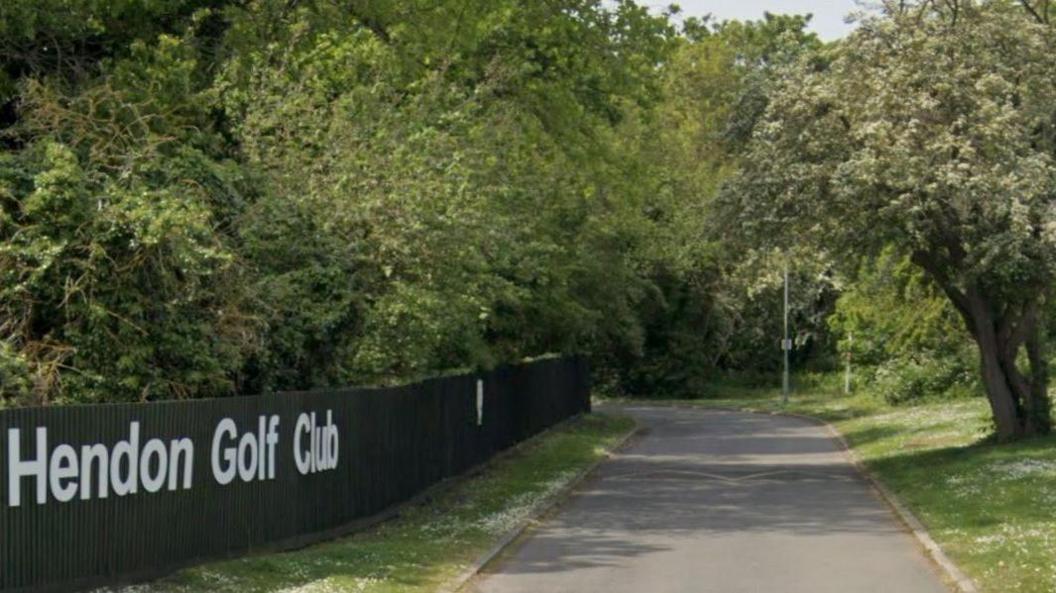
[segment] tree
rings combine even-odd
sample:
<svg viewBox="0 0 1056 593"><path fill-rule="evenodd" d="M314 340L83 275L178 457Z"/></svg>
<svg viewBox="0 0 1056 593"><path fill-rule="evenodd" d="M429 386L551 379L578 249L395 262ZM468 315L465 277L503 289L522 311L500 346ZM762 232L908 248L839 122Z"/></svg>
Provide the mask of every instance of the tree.
<svg viewBox="0 0 1056 593"><path fill-rule="evenodd" d="M850 271L840 283L841 292L832 315L827 320L831 330L838 336L840 353L853 358L859 374L889 403L898 404L941 396L945 398L979 394L981 388L973 343L964 328L964 323L947 297L908 257L889 247L875 257L863 261L858 269Z"/></svg>
<svg viewBox="0 0 1056 593"><path fill-rule="evenodd" d="M947 295L978 347L982 374L998 437L1005 440L1050 431L1051 419L1039 316L1056 272L1056 54L1054 33L1033 10L1002 0L886 4L883 14L864 19L848 40L787 70L755 131L751 150L739 179L724 193L724 204L753 236L791 235L839 254L872 255L889 245L910 258Z"/></svg>
<svg viewBox="0 0 1056 593"><path fill-rule="evenodd" d="M629 255L644 241L640 165L616 150L613 131L634 107L644 110L655 100L656 65L664 60L671 31L667 21L630 2L607 4L594 0L564 0L550 3L484 2L305 3L288 12L283 1L235 22L228 40L240 47L223 71L226 110L248 165L263 174L268 189L243 222L248 259L259 264L259 292L268 299L264 350L255 362L261 389L397 380L456 367L485 367L541 353L593 349L597 344L639 340L634 304L645 288ZM293 229L277 233L287 212L294 212L316 241L308 242Z"/></svg>
<svg viewBox="0 0 1056 593"><path fill-rule="evenodd" d="M639 169L633 180L648 197L641 203L648 220L641 245L632 255L650 288L634 305L643 338L595 349L595 364L604 389L617 393L668 397L701 396L719 369L759 370L781 362L769 308L781 303L781 274L760 273L758 262L770 260L745 251L724 228L712 224L713 199L722 182L735 172L743 143L741 128L760 116L772 69L821 44L806 28L810 17L766 15L763 20L714 23L709 19L686 19L674 49L660 67L660 102L626 117L617 130L621 140L618 150L628 166Z"/></svg>
<svg viewBox="0 0 1056 593"><path fill-rule="evenodd" d="M651 111L660 94L659 74L675 32L667 19L630 0L558 0L538 3L513 0L113 0L13 0L0 6L0 270L0 402L57 402L198 397L412 378L450 368L486 367L544 353L595 350L642 341L637 306L651 285L636 256L649 238L650 164L621 151L618 127Z"/></svg>

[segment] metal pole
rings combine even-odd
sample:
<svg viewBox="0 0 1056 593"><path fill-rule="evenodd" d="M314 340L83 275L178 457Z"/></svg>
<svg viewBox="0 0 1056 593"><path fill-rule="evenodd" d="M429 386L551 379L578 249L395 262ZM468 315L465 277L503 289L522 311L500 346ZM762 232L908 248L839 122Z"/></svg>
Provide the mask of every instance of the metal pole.
<svg viewBox="0 0 1056 593"><path fill-rule="evenodd" d="M782 345L784 362L784 368L782 386L782 399L783 403L787 404L789 399L790 383L789 372L790 374L790 354L791 346L789 338L789 288L788 267L786 263L784 270L784 336L782 341Z"/></svg>
<svg viewBox="0 0 1056 593"><path fill-rule="evenodd" d="M851 364L853 344L853 333L848 333L848 350L846 354L845 387L845 394L849 395L851 393L852 373Z"/></svg>

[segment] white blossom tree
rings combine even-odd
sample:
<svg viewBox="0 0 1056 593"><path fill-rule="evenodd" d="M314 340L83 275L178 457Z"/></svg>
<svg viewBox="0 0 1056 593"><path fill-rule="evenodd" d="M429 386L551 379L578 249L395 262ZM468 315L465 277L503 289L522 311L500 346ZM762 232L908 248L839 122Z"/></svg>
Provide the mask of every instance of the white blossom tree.
<svg viewBox="0 0 1056 593"><path fill-rule="evenodd" d="M856 32L823 53L785 72L757 126L742 175L724 195L747 231L758 237L791 236L852 257L869 256L888 244L904 251L938 284L962 316L979 349L982 374L998 437L1004 440L1050 431L1051 419L1039 316L1056 271L1056 33L1048 24L1050 10L1048 1L972 0L886 3L881 14L863 18Z"/></svg>

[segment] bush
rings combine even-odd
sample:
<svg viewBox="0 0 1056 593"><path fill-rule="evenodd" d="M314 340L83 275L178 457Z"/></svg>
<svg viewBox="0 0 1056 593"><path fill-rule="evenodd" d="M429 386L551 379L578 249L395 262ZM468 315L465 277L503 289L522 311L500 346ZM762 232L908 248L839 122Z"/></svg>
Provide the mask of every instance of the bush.
<svg viewBox="0 0 1056 593"><path fill-rule="evenodd" d="M978 372L974 365L967 363L966 356L947 356L949 357L900 358L892 359L876 367L873 379L873 389L882 396L889 404L898 405L933 399L945 399L971 396L979 393Z"/></svg>

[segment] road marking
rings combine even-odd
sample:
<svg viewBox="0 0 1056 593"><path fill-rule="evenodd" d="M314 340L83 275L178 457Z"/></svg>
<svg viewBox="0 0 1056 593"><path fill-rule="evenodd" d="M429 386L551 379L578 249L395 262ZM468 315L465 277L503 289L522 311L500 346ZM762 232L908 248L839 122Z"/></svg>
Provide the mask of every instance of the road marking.
<svg viewBox="0 0 1056 593"><path fill-rule="evenodd" d="M795 477L811 479L847 481L856 479L847 472L808 471L795 469L783 469L760 472L744 475L726 475L710 472L687 470L658 470L629 472L612 476L606 476L601 480L610 481L636 481L669 480L714 480L730 484L738 484L778 477Z"/></svg>

